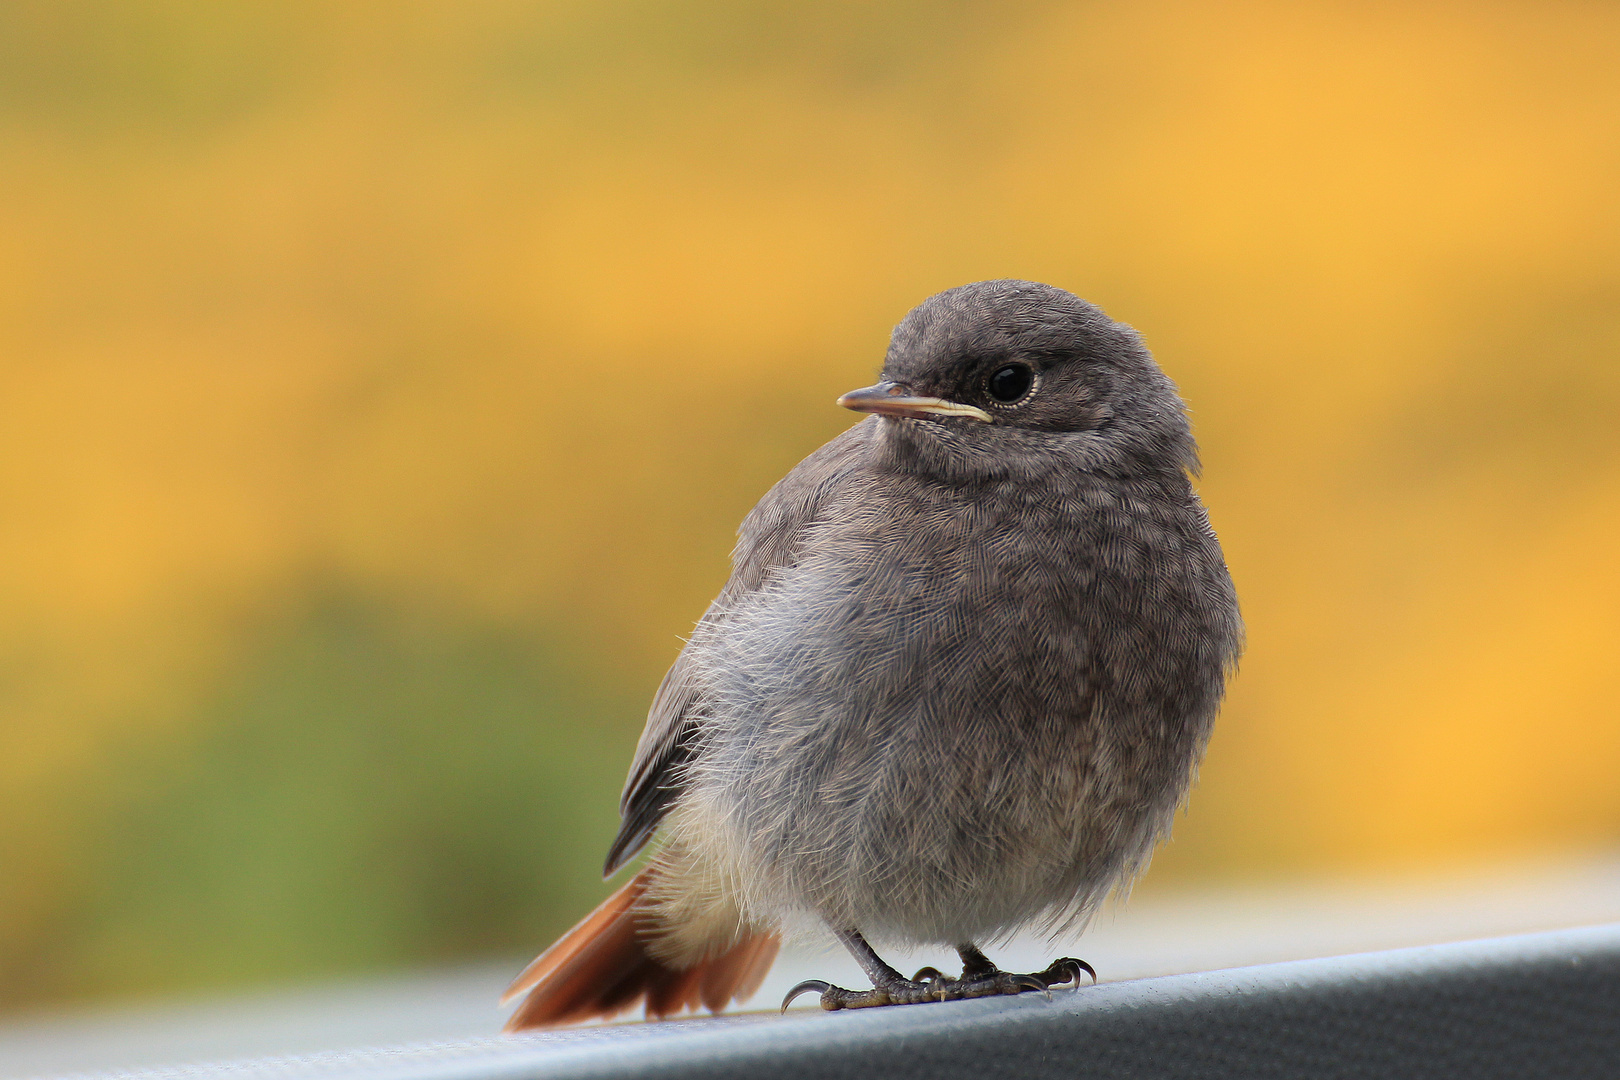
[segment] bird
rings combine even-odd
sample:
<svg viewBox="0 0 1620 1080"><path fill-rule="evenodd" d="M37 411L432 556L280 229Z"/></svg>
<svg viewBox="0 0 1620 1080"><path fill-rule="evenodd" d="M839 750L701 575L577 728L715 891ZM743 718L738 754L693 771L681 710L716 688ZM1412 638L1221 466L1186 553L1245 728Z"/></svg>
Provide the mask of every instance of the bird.
<svg viewBox="0 0 1620 1080"><path fill-rule="evenodd" d="M609 878L650 844L643 868L517 976L502 1001L518 1001L508 1032L613 1016L642 1004L649 1018L744 1000L757 991L786 935L829 933L851 951L873 986L855 990L807 979L788 996L818 992L823 1009L860 1008L1049 990L1095 974L1087 963L1065 956L1038 974L1003 973L982 950L1024 930L1056 937L1082 928L1106 898L1138 877L1185 801L1243 647L1244 629L1227 564L1194 485L1200 461L1184 403L1135 330L1070 292L1039 282L1005 279L964 284L925 299L894 328L877 383L837 399L864 417L795 466L742 521L728 579L656 690L621 799L621 825L605 860ZM873 944L954 947L964 966L956 978L927 967L909 979L882 960Z"/></svg>

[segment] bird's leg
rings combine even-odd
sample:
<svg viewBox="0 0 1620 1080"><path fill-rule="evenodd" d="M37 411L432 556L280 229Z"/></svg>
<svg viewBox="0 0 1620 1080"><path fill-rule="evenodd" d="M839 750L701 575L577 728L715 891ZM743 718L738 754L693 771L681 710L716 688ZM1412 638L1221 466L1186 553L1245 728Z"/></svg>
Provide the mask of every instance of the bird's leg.
<svg viewBox="0 0 1620 1080"><path fill-rule="evenodd" d="M1078 986L1081 971L1086 973L1096 982L1095 970L1085 961L1068 957L1057 959L1043 972L1031 974L1013 974L1002 971L971 942L955 946L963 964L963 972L959 982L960 992L952 996L974 997L1019 993L1029 989L1044 992L1053 986L1068 983Z"/></svg>
<svg viewBox="0 0 1620 1080"><path fill-rule="evenodd" d="M820 980L807 980L794 987L783 1001L783 1011L797 997L806 992L819 992L822 1009L830 1010L872 1007L885 1005L917 1003L930 1000L941 1000L936 991L938 972L933 972L935 980L909 980L881 959L857 930L835 931L835 935L854 957L873 984L873 989L866 991L851 991ZM919 976L930 973L926 969Z"/></svg>
<svg viewBox="0 0 1620 1080"><path fill-rule="evenodd" d="M910 980L882 960L856 930L835 932L838 938L852 954L872 982L873 990L851 991L820 980L807 980L794 987L783 1001L783 1011L797 997L806 992L819 992L822 1009L832 1010L962 999L1037 991L1045 993L1051 986L1072 982L1077 985L1082 970L1095 978L1094 970L1084 961L1063 957L1039 974L1014 974L1001 971L972 943L956 946L964 967L960 979L945 978L936 968L923 968Z"/></svg>
<svg viewBox="0 0 1620 1080"><path fill-rule="evenodd" d="M962 980L967 981L986 975L997 973L999 969L990 959L972 943L966 943L955 947L963 963Z"/></svg>

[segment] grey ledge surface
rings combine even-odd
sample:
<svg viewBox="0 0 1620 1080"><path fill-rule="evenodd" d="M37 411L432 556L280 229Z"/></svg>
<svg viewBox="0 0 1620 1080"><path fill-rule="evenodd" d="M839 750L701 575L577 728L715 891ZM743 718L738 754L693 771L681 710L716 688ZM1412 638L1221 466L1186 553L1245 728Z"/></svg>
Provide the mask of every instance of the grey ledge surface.
<svg viewBox="0 0 1620 1080"><path fill-rule="evenodd" d="M534 1035L123 1073L143 1077L302 1078L355 1077L370 1080L522 1080L557 1077L804 1078L1103 1077L1515 1078L1620 1076L1620 924L1604 926L1105 984L1038 995L834 1013L752 1014L651 1024L625 1024Z"/></svg>

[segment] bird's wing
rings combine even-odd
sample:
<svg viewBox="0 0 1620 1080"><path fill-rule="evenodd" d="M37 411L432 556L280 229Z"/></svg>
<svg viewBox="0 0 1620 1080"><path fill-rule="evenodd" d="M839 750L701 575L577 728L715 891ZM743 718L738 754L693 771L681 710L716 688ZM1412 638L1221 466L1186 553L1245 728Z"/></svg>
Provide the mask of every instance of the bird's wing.
<svg viewBox="0 0 1620 1080"><path fill-rule="evenodd" d="M700 622L700 628L723 621L739 600L761 588L775 571L794 565L799 556L806 532L830 497L857 471L874 425L869 421L854 426L807 457L768 492L742 522L733 556L733 573ZM608 853L604 874L611 875L643 847L684 787L683 767L695 750L706 712L702 686L693 667L692 649L689 644L666 674L654 698L621 799L621 827Z"/></svg>

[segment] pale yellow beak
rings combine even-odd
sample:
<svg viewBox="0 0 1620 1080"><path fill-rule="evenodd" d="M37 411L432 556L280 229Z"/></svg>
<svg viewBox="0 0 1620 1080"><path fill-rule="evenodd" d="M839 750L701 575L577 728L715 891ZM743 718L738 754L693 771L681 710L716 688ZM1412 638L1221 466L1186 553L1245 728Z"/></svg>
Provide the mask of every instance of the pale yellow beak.
<svg viewBox="0 0 1620 1080"><path fill-rule="evenodd" d="M897 417L921 418L927 416L946 416L965 417L986 422L993 421L989 413L972 406L938 398L911 396L907 387L899 383L881 382L870 387L855 390L841 396L836 404L855 411Z"/></svg>

